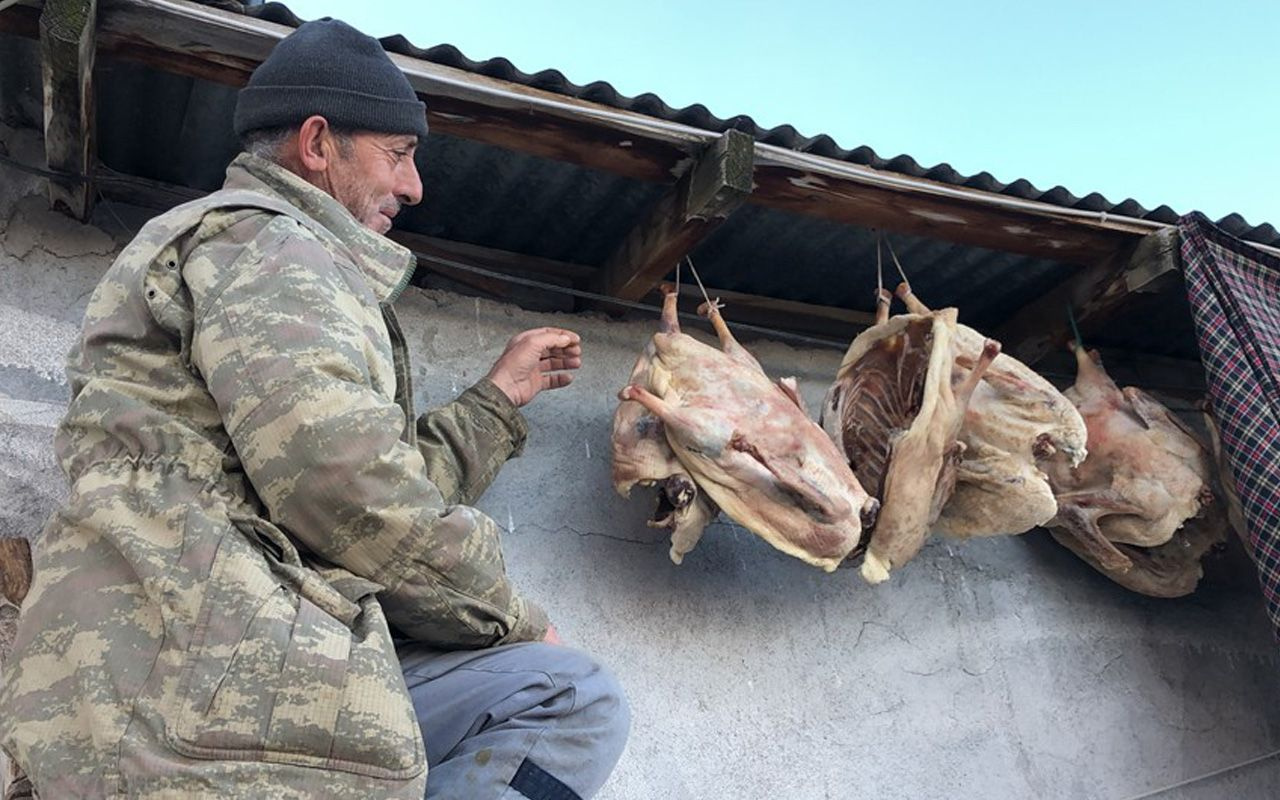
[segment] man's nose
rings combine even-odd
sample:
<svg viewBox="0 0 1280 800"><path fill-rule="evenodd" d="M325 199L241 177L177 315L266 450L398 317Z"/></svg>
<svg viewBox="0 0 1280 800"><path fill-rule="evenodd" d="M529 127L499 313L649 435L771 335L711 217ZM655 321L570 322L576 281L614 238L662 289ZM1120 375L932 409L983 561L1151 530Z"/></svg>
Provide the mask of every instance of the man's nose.
<svg viewBox="0 0 1280 800"><path fill-rule="evenodd" d="M399 169L397 177L397 183L394 190L397 198L403 205L416 205L421 201L423 192L422 182L416 166L412 160L406 159Z"/></svg>

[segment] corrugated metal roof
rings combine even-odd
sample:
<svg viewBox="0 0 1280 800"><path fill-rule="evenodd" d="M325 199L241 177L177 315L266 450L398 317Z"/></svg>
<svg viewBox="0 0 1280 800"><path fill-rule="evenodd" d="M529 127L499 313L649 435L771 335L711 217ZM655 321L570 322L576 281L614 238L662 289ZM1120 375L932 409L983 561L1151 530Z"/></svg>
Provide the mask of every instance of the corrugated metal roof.
<svg viewBox="0 0 1280 800"><path fill-rule="evenodd" d="M944 162L927 168L905 153L886 160L869 147L843 148L829 135L805 136L789 124L763 129L750 116L740 115L725 119L715 116L704 105L696 104L679 109L671 107L655 94L647 93L632 98L621 94L609 82L597 81L582 86L571 82L559 70L550 69L531 74L521 71L505 57L474 62L453 45L445 44L424 48L415 45L401 34L380 39L389 51L510 82L716 132L734 129L747 133L759 142L906 175L1068 208L1095 211L1165 223L1175 223L1181 214L1165 204L1149 210L1131 198L1114 203L1095 191L1079 197L1061 185L1042 190L1023 178L1005 184L986 171L964 176ZM1219 227L1245 240L1280 247L1280 232L1271 224L1250 225L1241 215L1233 213L1217 221ZM304 21L282 3L273 2L245 9L249 15L297 28Z"/></svg>
<svg viewBox="0 0 1280 800"><path fill-rule="evenodd" d="M426 197L420 206L406 210L396 227L420 234L598 268L668 187L442 134L432 134L420 150ZM173 74L98 54L98 153L104 164L119 172L209 191L219 186L225 166L239 149L230 126L236 89ZM691 254L707 284L725 290L862 311L872 311L877 249L875 231L750 204L741 207ZM474 63L448 44L421 50L400 36L382 40L392 51L481 74L714 131L734 128L752 134L758 141L951 184L1064 206L1172 222L1177 215L1165 206L1148 212L1131 200L1115 204L1095 193L1079 199L1060 187L1042 193L1025 180L1003 185L986 173L964 177L944 164L927 170L905 155L886 161L866 147L843 151L828 137L805 138L787 125L763 131L749 117L715 118L702 105L673 110L654 95L624 98L605 82L576 86L554 70L525 75L503 58ZM1068 278L1077 268L1063 263L905 235L893 235L891 239L918 295L933 306L957 305L963 322L991 332L1023 306ZM1108 328L1106 344L1185 358L1198 356L1182 298L1155 295L1143 300L1141 320L1129 315ZM39 51L30 40L0 33L0 111L10 123L40 125ZM1230 232L1264 243L1280 245L1280 236L1269 224L1250 228L1234 214L1219 223ZM301 22L285 5L271 3L248 12L269 21L295 26ZM897 285L897 275L885 252L885 285Z"/></svg>

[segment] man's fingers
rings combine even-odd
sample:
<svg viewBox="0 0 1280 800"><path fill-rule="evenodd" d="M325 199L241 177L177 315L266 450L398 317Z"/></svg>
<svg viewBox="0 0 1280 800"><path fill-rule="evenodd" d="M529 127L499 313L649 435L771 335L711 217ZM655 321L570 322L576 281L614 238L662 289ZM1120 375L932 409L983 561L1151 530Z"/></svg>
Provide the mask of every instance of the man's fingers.
<svg viewBox="0 0 1280 800"><path fill-rule="evenodd" d="M555 356L580 356L582 353L581 345L575 344L567 347L553 347L547 348L543 353Z"/></svg>
<svg viewBox="0 0 1280 800"><path fill-rule="evenodd" d="M580 359L582 355L581 348L555 348L542 353L541 358L547 358Z"/></svg>
<svg viewBox="0 0 1280 800"><path fill-rule="evenodd" d="M566 358L548 357L541 360L540 367L543 371L547 371L569 369L576 369L581 367L581 357Z"/></svg>
<svg viewBox="0 0 1280 800"><path fill-rule="evenodd" d="M567 387L573 380L570 370L576 370L582 366L581 338L576 332L551 326L522 331L510 339L503 353L488 374L518 407L527 404L539 391Z"/></svg>
<svg viewBox="0 0 1280 800"><path fill-rule="evenodd" d="M545 390L562 388L569 385L573 379L573 374L565 372L543 373L542 388Z"/></svg>
<svg viewBox="0 0 1280 800"><path fill-rule="evenodd" d="M560 328L550 327L527 330L517 335L514 339L521 340L522 344L544 350L574 347L580 345L580 336L575 332Z"/></svg>
<svg viewBox="0 0 1280 800"><path fill-rule="evenodd" d="M562 338L566 340L566 344L579 342L580 338L578 334L570 330L557 327L544 327L526 330L516 335L520 338L536 339L547 338L555 339Z"/></svg>

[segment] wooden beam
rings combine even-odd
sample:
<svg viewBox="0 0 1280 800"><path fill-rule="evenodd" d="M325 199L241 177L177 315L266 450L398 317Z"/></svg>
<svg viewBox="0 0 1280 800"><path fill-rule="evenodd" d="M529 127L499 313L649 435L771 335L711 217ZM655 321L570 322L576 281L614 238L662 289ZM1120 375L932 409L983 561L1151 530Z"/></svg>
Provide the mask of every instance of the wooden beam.
<svg viewBox="0 0 1280 800"><path fill-rule="evenodd" d="M96 0L47 0L40 17L39 27L44 105L44 138L47 165L52 170L69 173L86 179L49 180L50 204L64 207L76 218L86 222L93 208L94 188L89 179L96 161L92 78L95 56Z"/></svg>
<svg viewBox="0 0 1280 800"><path fill-rule="evenodd" d="M592 284L598 269L584 265L535 257L482 246L393 230L389 237L414 251L425 266L438 273L496 297L504 296L492 279L482 285L477 283L485 276L464 277L465 273L429 259L436 256L508 275L531 278L575 289L584 289ZM873 313L767 297L711 287L707 289L712 298L719 298L726 306L726 318L737 323L743 323L821 338L843 346L856 334L875 322ZM691 284L684 284L680 293L690 311L701 299L700 289ZM658 310L662 301L661 294L656 288L638 300Z"/></svg>
<svg viewBox="0 0 1280 800"><path fill-rule="evenodd" d="M1157 289L1160 281L1180 273L1176 228L1167 228L1151 234L1124 248L1113 256L1081 270L1045 295L1024 307L994 334L1008 352L1031 366L1055 350L1064 347L1072 337L1068 313L1071 308L1080 329L1086 330L1101 323L1120 308L1132 293Z"/></svg>
<svg viewBox="0 0 1280 800"><path fill-rule="evenodd" d="M1176 228L1167 228L1149 235L1140 240L1124 274L1125 285L1129 292L1153 293L1162 291L1173 283L1175 278L1182 274L1180 254L1180 238Z"/></svg>
<svg viewBox="0 0 1280 800"><path fill-rule="evenodd" d="M496 288L494 278L483 284L476 283L486 276L463 277L465 273L430 259L438 257L508 275L531 278L569 288L582 289L591 285L598 269L584 265L541 258L465 243L400 231L392 231L389 237L414 251L430 269L497 297L504 295ZM736 292L712 287L707 289L711 298L719 298L726 306L725 317L733 321L822 338L844 345L856 334L875 322L873 313ZM681 287L681 296L692 309L701 298L700 290L694 285L686 284ZM659 310L662 300L661 294L656 288L638 300Z"/></svg>
<svg viewBox="0 0 1280 800"><path fill-rule="evenodd" d="M712 299L719 299L724 305L723 315L730 325L745 323L751 325L796 333L824 340L840 347L846 347L854 336L874 324L874 313L755 295L708 287L707 292ZM685 283L680 287L680 295L692 309L703 300L699 287ZM661 293L656 289L643 299L654 305L661 303Z"/></svg>
<svg viewBox="0 0 1280 800"><path fill-rule="evenodd" d="M756 145L756 186L748 202L789 212L828 219L840 223L924 237L1075 264L1093 264L1115 253L1118 249L1163 225L1142 220L1118 218L882 171L844 161L818 159L768 145Z"/></svg>
<svg viewBox="0 0 1280 800"><path fill-rule="evenodd" d="M442 239L393 229L387 236L413 251L418 258L419 270L414 279L416 285L427 286L433 283L426 280L426 272L447 279L439 288L458 290L452 284L460 285L463 294L479 293L484 296L516 304L528 310L569 312L575 308L575 300L572 296L554 289L527 285L453 266L453 263L487 270L494 273L532 280L555 287L572 289L584 283L594 271L592 267L502 251L473 244Z"/></svg>
<svg viewBox="0 0 1280 800"><path fill-rule="evenodd" d="M596 271L594 267L515 253L482 246L398 230L391 230L388 237L419 254L447 259L510 275L524 275L541 279L550 278L563 285L586 286Z"/></svg>
<svg viewBox="0 0 1280 800"><path fill-rule="evenodd" d="M1002 343L1003 350L1030 366L1067 344L1072 337L1067 308L1072 309L1078 324L1083 319L1087 320L1093 309L1111 305L1126 294L1123 279L1124 268L1133 250L1131 246L1124 254L1104 260L1091 267L1084 268L1049 292L1022 308L992 335Z"/></svg>
<svg viewBox="0 0 1280 800"><path fill-rule="evenodd" d="M657 201L640 223L636 225L604 264L593 287L596 292L629 300L639 299L653 289L677 264L740 206L752 189L753 140L746 134L731 129L723 134L699 156L675 186Z"/></svg>
<svg viewBox="0 0 1280 800"><path fill-rule="evenodd" d="M532 286L502 278L482 275L468 269L459 268L428 255L416 252L418 266L413 278L413 284L420 287L442 289L463 295L483 297L516 305L527 310L549 312L573 312L576 300L571 295L541 286ZM569 288L567 280L543 276L537 279L540 284Z"/></svg>
<svg viewBox="0 0 1280 800"><path fill-rule="evenodd" d="M95 185L110 199L131 205L164 211L186 202L205 196L208 192L188 187L120 173L99 163L95 171Z"/></svg>

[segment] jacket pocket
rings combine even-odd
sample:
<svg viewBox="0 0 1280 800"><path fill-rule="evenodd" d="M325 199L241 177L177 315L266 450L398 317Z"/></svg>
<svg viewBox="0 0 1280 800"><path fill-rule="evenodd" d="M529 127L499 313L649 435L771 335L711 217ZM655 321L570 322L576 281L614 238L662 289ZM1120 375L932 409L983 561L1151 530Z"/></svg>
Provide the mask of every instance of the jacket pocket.
<svg viewBox="0 0 1280 800"><path fill-rule="evenodd" d="M168 737L174 750L191 758L232 759L285 763L397 780L415 777L426 767L419 731L382 611L372 593L349 599L302 563L287 536L263 519L237 518L224 528L213 559L179 684L177 710L168 717Z"/></svg>

